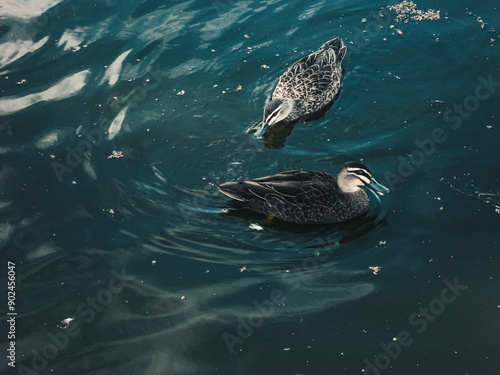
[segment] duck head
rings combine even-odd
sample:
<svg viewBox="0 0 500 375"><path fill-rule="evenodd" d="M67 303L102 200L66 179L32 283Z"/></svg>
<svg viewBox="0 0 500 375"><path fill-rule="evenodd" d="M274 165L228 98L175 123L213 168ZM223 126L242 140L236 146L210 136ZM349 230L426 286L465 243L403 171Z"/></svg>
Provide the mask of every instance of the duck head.
<svg viewBox="0 0 500 375"><path fill-rule="evenodd" d="M353 193L359 190L363 185L379 193L385 194L389 194L390 190L377 182L373 177L369 169L363 163L357 162L347 162L341 168L337 176L337 183L341 191L345 193Z"/></svg>
<svg viewBox="0 0 500 375"><path fill-rule="evenodd" d="M270 101L266 106L264 110L263 123L262 127L259 132L261 136L271 127L275 124L284 121L289 121L293 120L289 118L293 111L295 107L295 100L288 98L275 98Z"/></svg>

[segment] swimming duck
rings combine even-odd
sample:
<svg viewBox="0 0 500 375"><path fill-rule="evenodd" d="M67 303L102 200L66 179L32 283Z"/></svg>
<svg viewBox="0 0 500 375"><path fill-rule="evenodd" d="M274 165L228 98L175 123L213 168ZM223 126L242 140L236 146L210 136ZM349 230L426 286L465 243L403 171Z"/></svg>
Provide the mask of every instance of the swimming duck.
<svg viewBox="0 0 500 375"><path fill-rule="evenodd" d="M280 78L278 83L273 92L271 101L266 106L264 110L263 125L259 133L263 134L273 125L279 122L292 122L302 117L316 112L331 103L340 90L340 82L342 74L342 61L346 52L346 47L341 39L337 37L325 43L316 51L296 61Z"/></svg>
<svg viewBox="0 0 500 375"><path fill-rule="evenodd" d="M327 173L316 171L301 171L293 170L281 172L275 175L249 180L222 183L219 187L220 192L242 203L245 208L264 214L271 214L284 221L297 224L327 224L344 222L366 213L370 207L368 195L361 187L368 187L380 193L390 193L389 189L379 184L373 177L368 167L359 162L348 162L343 165L338 172L337 179Z"/></svg>

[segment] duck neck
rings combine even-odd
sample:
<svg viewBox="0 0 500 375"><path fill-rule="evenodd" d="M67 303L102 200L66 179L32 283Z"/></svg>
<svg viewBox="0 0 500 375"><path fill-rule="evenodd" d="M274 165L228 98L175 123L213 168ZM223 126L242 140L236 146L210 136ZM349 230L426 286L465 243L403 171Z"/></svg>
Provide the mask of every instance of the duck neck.
<svg viewBox="0 0 500 375"><path fill-rule="evenodd" d="M358 184L358 181L356 181L350 176L346 170L341 170L338 175L337 178L337 185L340 191L345 194L351 194L355 193L360 190L362 190Z"/></svg>
<svg viewBox="0 0 500 375"><path fill-rule="evenodd" d="M363 191L362 190L359 186L355 185L351 185L340 182L339 182L338 186L341 192L345 194L353 194L359 191Z"/></svg>

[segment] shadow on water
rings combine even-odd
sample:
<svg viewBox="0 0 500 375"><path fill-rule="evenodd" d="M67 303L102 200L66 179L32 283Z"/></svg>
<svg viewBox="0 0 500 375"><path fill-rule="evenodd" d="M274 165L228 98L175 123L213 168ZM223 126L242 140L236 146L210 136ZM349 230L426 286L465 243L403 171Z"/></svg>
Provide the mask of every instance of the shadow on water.
<svg viewBox="0 0 500 375"><path fill-rule="evenodd" d="M378 197L368 191L372 206L366 214L345 223L325 225L301 225L289 223L275 218L271 220L265 215L244 208L241 203L223 197L213 185L211 189L191 192L195 197L184 196L178 203L177 218L172 217L171 224L165 225L148 241L158 252L171 254L177 257L195 259L199 261L228 266L243 265L267 273L268 268L283 270L296 263L322 254L331 261L348 261L354 255L372 248L376 238L388 224L386 217L387 209L386 198L377 202Z"/></svg>
<svg viewBox="0 0 500 375"><path fill-rule="evenodd" d="M297 121L293 121L295 122L287 123L282 122L274 125L264 134L263 139L263 143L265 147L270 148L279 149L284 147L286 142L287 137L290 135Z"/></svg>

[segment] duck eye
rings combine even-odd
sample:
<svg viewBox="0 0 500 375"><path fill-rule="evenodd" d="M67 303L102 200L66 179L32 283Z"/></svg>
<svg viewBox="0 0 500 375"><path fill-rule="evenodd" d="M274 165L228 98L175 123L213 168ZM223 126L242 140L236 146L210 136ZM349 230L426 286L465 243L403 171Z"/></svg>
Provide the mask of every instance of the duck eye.
<svg viewBox="0 0 500 375"><path fill-rule="evenodd" d="M357 174L358 179L362 181L365 185L369 185L371 181L371 178L368 176L364 174L360 173Z"/></svg>

